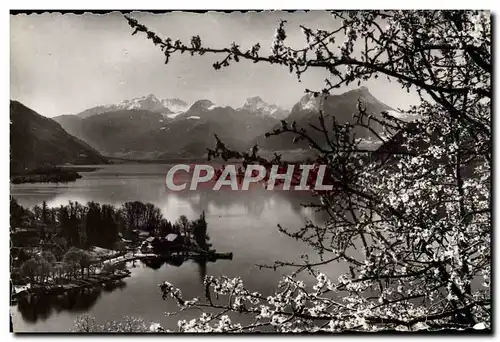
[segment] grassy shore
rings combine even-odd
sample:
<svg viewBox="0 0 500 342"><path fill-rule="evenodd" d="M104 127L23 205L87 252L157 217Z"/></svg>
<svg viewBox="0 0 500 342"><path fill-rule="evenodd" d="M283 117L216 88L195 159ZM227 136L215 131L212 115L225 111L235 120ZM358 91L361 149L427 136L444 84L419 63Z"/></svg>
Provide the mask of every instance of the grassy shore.
<svg viewBox="0 0 500 342"><path fill-rule="evenodd" d="M41 168L27 171L22 173L11 174L10 180L12 184L31 183L47 182L56 183L62 183L74 181L82 177L75 169L58 167L44 167L46 168Z"/></svg>

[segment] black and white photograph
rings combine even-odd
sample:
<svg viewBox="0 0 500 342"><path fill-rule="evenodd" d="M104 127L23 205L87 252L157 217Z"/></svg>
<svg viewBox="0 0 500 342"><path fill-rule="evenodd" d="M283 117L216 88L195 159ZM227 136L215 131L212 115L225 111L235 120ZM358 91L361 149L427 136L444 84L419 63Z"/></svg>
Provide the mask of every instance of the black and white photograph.
<svg viewBox="0 0 500 342"><path fill-rule="evenodd" d="M488 10L172 10L109 10L103 11L9 11L10 122L9 127L9 256L10 332L18 333L283 334L317 333L327 335L377 333L416 335L435 333L462 335L492 334L492 168L493 162L492 117L492 12Z"/></svg>

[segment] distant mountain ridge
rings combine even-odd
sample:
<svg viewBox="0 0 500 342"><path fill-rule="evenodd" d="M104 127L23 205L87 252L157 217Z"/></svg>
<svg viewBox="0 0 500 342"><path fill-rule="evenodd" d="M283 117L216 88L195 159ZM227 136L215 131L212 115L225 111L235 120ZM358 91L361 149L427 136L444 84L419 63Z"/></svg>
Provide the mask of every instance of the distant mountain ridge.
<svg viewBox="0 0 500 342"><path fill-rule="evenodd" d="M83 119L92 116L109 112L128 110L144 110L163 114L168 118L174 118L178 115L186 112L191 109L195 110L198 108L207 108L213 106L209 109L215 108L215 104L211 101L207 99L198 100L190 105L181 99L175 98L158 99L154 94L148 94L150 95L133 98L129 100L124 100L117 104L100 105L85 110L75 115ZM270 104L263 101L261 97L255 96L247 99L242 107L236 109L239 110L245 110L263 116L270 116L279 119L285 118L290 112L285 110L274 104Z"/></svg>
<svg viewBox="0 0 500 342"><path fill-rule="evenodd" d="M66 163L77 164L98 164L105 163L108 161L94 149L84 142L67 133L60 124L51 119L41 115L17 101L10 101L10 165L11 173L18 173L23 172L44 166L53 166Z"/></svg>
<svg viewBox="0 0 500 342"><path fill-rule="evenodd" d="M144 110L167 115L186 111L189 107L187 103L177 98L165 99L158 99L153 93L148 95L134 98L129 100L125 100L117 104L104 105L93 107L75 115L83 119L96 115L111 112L123 110Z"/></svg>
<svg viewBox="0 0 500 342"><path fill-rule="evenodd" d="M125 157L139 153L146 155L178 154L188 157L200 157L205 153L207 147L212 147L214 142L214 134L218 135L234 148L246 148L256 135L262 134L279 121L270 116L260 115L244 110L236 110L231 107L219 107L209 100L198 100L186 112L178 114L173 118L169 118L162 114L144 110L121 110L94 115L83 119L74 115L64 115L54 118L68 131L97 149L104 155Z"/></svg>
<svg viewBox="0 0 500 342"><path fill-rule="evenodd" d="M122 101L119 105L95 107L76 115L63 115L55 118L68 132L85 141L105 155L125 157L129 155L159 156L164 155L181 155L187 157L202 157L208 147L213 147L215 133L229 146L236 149L248 149L256 143L262 148L270 151L304 149L309 147L304 141L294 145L292 133L265 138L265 134L280 126L280 120L285 119L290 124L294 121L298 127L304 127L313 138L322 143L326 143L323 134L310 128L311 124L318 126L318 115L321 107L324 113L327 127L331 127L333 116L340 123L353 122L354 115L358 110L358 99L374 117L380 117L383 111L393 111L390 107L381 102L372 95L365 86L339 95L330 95L325 98L315 97L309 94L303 96L289 112L276 105L267 103L259 96L249 97L240 108L235 109L229 106L220 106L207 99L201 99L189 105L178 99L159 100L152 94L130 100ZM355 132L358 138L369 138L369 131L356 129ZM375 130L382 129L375 124Z"/></svg>

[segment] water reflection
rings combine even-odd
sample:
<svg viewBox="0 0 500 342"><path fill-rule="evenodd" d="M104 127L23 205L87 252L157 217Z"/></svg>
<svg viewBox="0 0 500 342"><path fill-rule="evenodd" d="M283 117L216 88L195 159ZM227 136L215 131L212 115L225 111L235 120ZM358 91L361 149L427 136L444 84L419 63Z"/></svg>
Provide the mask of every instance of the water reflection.
<svg viewBox="0 0 500 342"><path fill-rule="evenodd" d="M157 259L141 260L140 263L145 266L156 271L162 268L162 266L167 265L178 267L182 266L186 261L190 260L196 264L198 268L197 271L199 276L200 284L203 285L205 276L207 275L207 260L202 257L192 257L188 258L181 256L173 256L166 259Z"/></svg>
<svg viewBox="0 0 500 342"><path fill-rule="evenodd" d="M294 191L289 192L281 191L268 191L258 188L253 188L249 191L233 191L229 190L213 191L209 188L202 187L195 191L187 191L174 192L167 189L164 183L164 176L170 165L106 165L100 170L82 173L83 178L72 183L62 184L41 183L31 184L19 184L11 185L11 195L17 198L22 205L31 207L45 200L50 208L68 204L69 200L84 203L92 201L119 206L127 201L133 201L150 202L161 208L164 215L169 219L174 221L181 215L185 215L189 218L196 218L204 209L207 214L219 215L226 214L232 215L245 214L259 219L267 211L272 211L284 203L288 203L287 211L297 214L304 220L313 215L313 211L304 209L301 204L317 201L307 193Z"/></svg>
<svg viewBox="0 0 500 342"><path fill-rule="evenodd" d="M23 319L27 322L34 323L48 319L52 315L64 311L79 313L83 313L89 311L97 302L103 292L111 292L118 289L123 290L126 286L126 282L122 281L117 282L101 287L92 288L84 291L72 291L59 295L54 295L34 296L30 298L24 298L20 299L17 305Z"/></svg>
<svg viewBox="0 0 500 342"><path fill-rule="evenodd" d="M198 272L201 285L205 284L204 283L204 279L207 274L207 261L201 258L195 258L194 261L198 266Z"/></svg>
<svg viewBox="0 0 500 342"><path fill-rule="evenodd" d="M54 314L64 311L81 314L91 310L103 294L125 289L127 284L125 279L102 286L84 290L72 291L59 295L47 295L20 299L18 303L18 309L24 321L31 324L35 323L39 321L44 321ZM143 267L157 271L166 266L181 267L186 261L190 260L198 266L199 284L201 290L203 287L203 282L207 272L207 261L200 257L190 258L180 256L170 257L171 258L141 260L128 263L129 268Z"/></svg>

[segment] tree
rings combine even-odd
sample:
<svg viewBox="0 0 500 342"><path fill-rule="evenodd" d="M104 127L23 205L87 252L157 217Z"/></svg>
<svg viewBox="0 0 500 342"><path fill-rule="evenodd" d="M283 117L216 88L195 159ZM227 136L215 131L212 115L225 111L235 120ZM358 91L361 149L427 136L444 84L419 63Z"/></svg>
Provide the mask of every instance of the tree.
<svg viewBox="0 0 500 342"><path fill-rule="evenodd" d="M161 223L162 219L162 215L160 209L152 204L148 202L145 206L145 210L144 214L145 218L145 229L148 231L152 232L156 231L159 227Z"/></svg>
<svg viewBox="0 0 500 342"><path fill-rule="evenodd" d="M52 275L54 269L54 265L51 261L47 260L42 256L35 256L25 261L21 266L20 271L22 276L29 278L30 282L33 283L37 280L40 282L46 281L48 277ZM45 255L50 258L50 253Z"/></svg>
<svg viewBox="0 0 500 342"><path fill-rule="evenodd" d="M88 251L79 249L72 246L65 254L63 258L63 262L68 265L72 273L76 275L78 269L80 269L80 273L82 278L84 277L85 273L85 269L87 269L87 275L91 274L90 273L90 268L92 264L92 257Z"/></svg>
<svg viewBox="0 0 500 342"><path fill-rule="evenodd" d="M57 262L56 258L52 252L50 251L43 251L41 257L49 262L49 263L54 264Z"/></svg>
<svg viewBox="0 0 500 342"><path fill-rule="evenodd" d="M84 250L80 250L79 253L79 263L81 271L81 275L83 279L84 275L84 272L86 268L88 277L90 274L90 268L92 263L92 259L90 253Z"/></svg>
<svg viewBox="0 0 500 342"><path fill-rule="evenodd" d="M188 237L189 229L189 221L185 215L181 215L177 221L176 223L181 229L184 234L185 237Z"/></svg>
<svg viewBox="0 0 500 342"><path fill-rule="evenodd" d="M132 202L127 202L123 204L122 209L125 217L125 221L127 222L128 229L132 230L137 229L143 228L144 222L145 205L142 202L136 201Z"/></svg>
<svg viewBox="0 0 500 342"><path fill-rule="evenodd" d="M143 229L152 232L158 229L161 223L163 217L159 208L150 203L145 204L139 201L132 202L128 202L124 203L121 210L125 221L129 230L139 229Z"/></svg>
<svg viewBox="0 0 500 342"><path fill-rule="evenodd" d="M101 210L101 225L99 242L96 245L106 248L112 248L114 244L118 239L118 232L119 228L115 208L111 205L102 205Z"/></svg>
<svg viewBox="0 0 500 342"><path fill-rule="evenodd" d="M56 263L56 265L54 267L54 273L55 273L57 278L60 279L64 279L64 276L68 267L64 262L60 262L62 263Z"/></svg>
<svg viewBox="0 0 500 342"><path fill-rule="evenodd" d="M76 276L78 268L81 267L81 257L82 255L80 250L74 247L72 247L64 254L63 261L68 267L70 274L70 278L72 274ZM82 270L82 274L83 276L83 272Z"/></svg>
<svg viewBox="0 0 500 342"><path fill-rule="evenodd" d="M205 217L205 212L203 211L199 218L194 222L192 223L193 231L193 235L195 240L200 248L206 250L211 246L208 242L210 239L207 233L207 223Z"/></svg>
<svg viewBox="0 0 500 342"><path fill-rule="evenodd" d="M11 197L10 200L10 229L13 230L16 228L20 226L26 221L27 217L25 210L22 206L18 204L18 202L15 198Z"/></svg>
<svg viewBox="0 0 500 342"><path fill-rule="evenodd" d="M51 223L50 218L50 214L49 209L45 200L42 202L40 218L41 220L44 224L48 224Z"/></svg>
<svg viewBox="0 0 500 342"><path fill-rule="evenodd" d="M58 211L58 218L59 224L62 229L64 236L68 242L69 246L74 246L81 247L81 235L80 231L82 227L81 227L85 214L86 209L77 202L72 202L70 201L68 206L61 206Z"/></svg>
<svg viewBox="0 0 500 342"><path fill-rule="evenodd" d="M41 257L37 260L38 264L38 274L40 278L40 282L45 282L52 274L54 270L54 265L50 262L42 257Z"/></svg>
<svg viewBox="0 0 500 342"><path fill-rule="evenodd" d="M269 267L285 266L295 269L292 275L284 278L273 295L267 297L245 288L240 279L206 277L206 301L184 299L180 290L167 282L162 285L163 298L175 298L181 308L206 307L221 310L219 314L209 313L188 322L179 322L180 331L249 331L268 326L278 331L321 331L462 328L479 324L490 325L491 219L491 18L487 11L343 11L331 13L338 26L335 30L313 30L301 25L306 44L301 50L287 46L286 21L279 22L269 56L262 55L258 43L247 50L236 43L224 48L208 48L197 35L188 43L169 38L163 39L130 16L125 16L134 33L142 32L164 53L167 65L173 54L223 55L213 66L217 70L243 60L286 67L298 77L311 68L322 69L329 75L324 90L305 90L320 101L324 101L332 89L381 77L399 83L404 90L417 92L421 102L404 113L416 118L411 125L385 113L369 113L360 100L353 122L339 124L332 113L319 112L317 125L305 128L283 121L281 127L267 135L294 135L294 141L306 141L317 153L316 163L327 165L327 173L334 185L333 191L315 192L321 203L310 205L327 212L329 219L323 227L310 224L296 232L279 227L284 234L310 245L316 250L319 261L305 257L301 263L279 262ZM233 151L216 137L216 147L209 150L209 158L236 159L248 164L285 165L280 156L268 161L254 153ZM374 134L381 146L377 151L365 150L351 132L364 128ZM334 281L318 271L316 267L337 262L347 263L350 271ZM253 314L257 322L244 327L234 322L224 313L231 311ZM293 276L305 270L316 276L316 283L311 289ZM323 142L312 139L307 129L322 132ZM475 284L474 279L482 279L482 284Z"/></svg>
<svg viewBox="0 0 500 342"><path fill-rule="evenodd" d="M102 230L106 228L102 224L102 217L101 208L99 204L94 202L89 202L87 205L88 209L85 221L86 237L87 237L85 245L88 247L99 245L99 242Z"/></svg>
<svg viewBox="0 0 500 342"><path fill-rule="evenodd" d="M22 275L30 279L30 283L34 283L37 275L38 275L39 271L39 265L38 261L34 258L30 258L29 260L25 261L22 265L20 270Z"/></svg>

